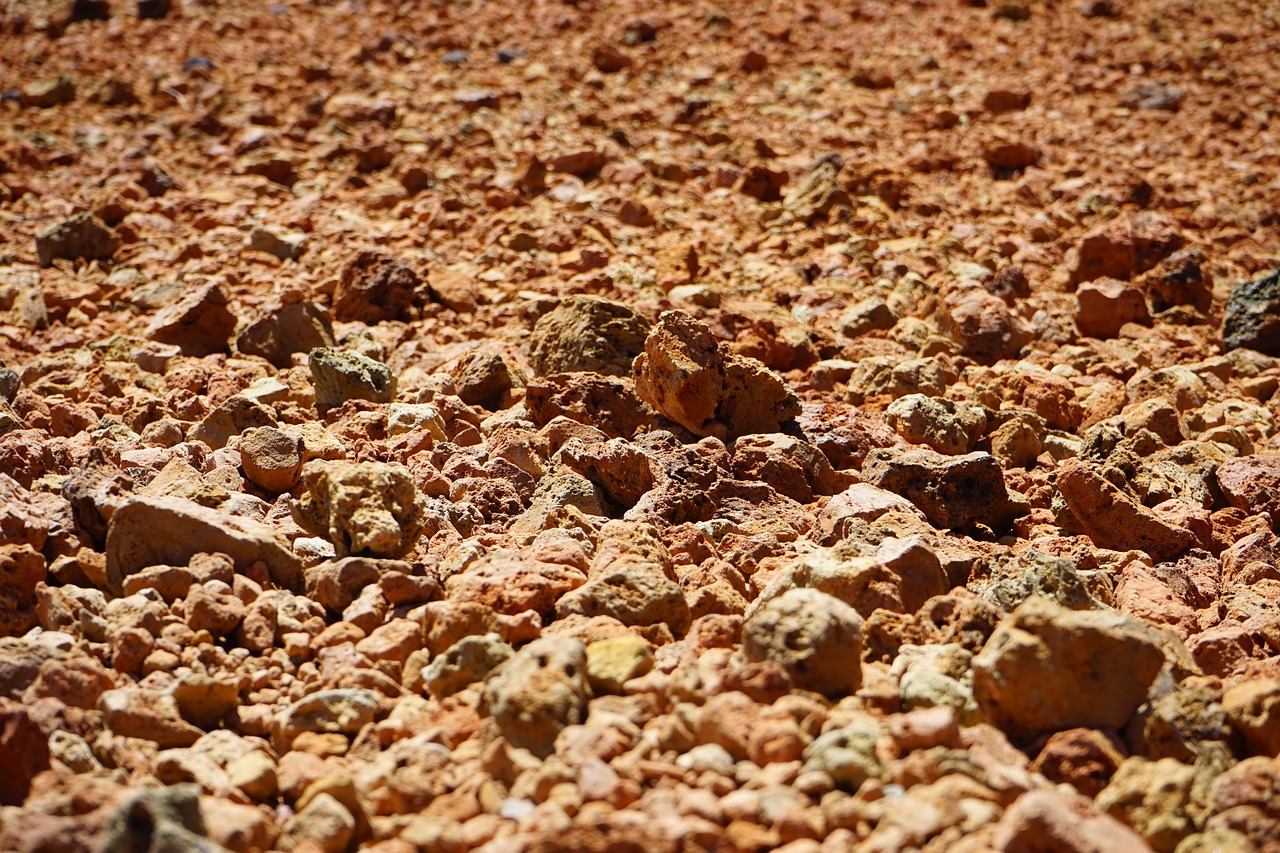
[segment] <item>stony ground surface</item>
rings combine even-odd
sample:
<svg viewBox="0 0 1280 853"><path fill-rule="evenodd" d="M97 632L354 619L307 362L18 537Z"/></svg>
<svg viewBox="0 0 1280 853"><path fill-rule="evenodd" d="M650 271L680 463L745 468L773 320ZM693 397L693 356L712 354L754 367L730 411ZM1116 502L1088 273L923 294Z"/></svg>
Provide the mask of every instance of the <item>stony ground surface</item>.
<svg viewBox="0 0 1280 853"><path fill-rule="evenodd" d="M178 0L10 0L0 14L0 851L646 851L1280 851L1280 350L1280 17L1274 4L1237 0L894 0L828 3L603 0L429 3Z"/></svg>

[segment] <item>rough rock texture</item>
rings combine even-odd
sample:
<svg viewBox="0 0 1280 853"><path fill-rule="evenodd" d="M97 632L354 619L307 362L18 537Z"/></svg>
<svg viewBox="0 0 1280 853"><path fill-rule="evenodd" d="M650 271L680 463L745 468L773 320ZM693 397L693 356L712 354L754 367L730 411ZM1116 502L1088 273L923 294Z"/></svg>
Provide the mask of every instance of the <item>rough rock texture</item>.
<svg viewBox="0 0 1280 853"><path fill-rule="evenodd" d="M370 324L386 320L404 319L415 301L416 293L421 284L421 279L415 271L401 261L372 250L358 252L344 267L334 295L333 307L335 319L342 321L359 321Z"/></svg>
<svg viewBox="0 0 1280 853"><path fill-rule="evenodd" d="M485 694L490 713L505 737L511 744L544 757L552 751L556 738L565 727L582 722L588 695L586 676L587 652L581 641L569 638L544 638L528 644L503 665L486 683Z"/></svg>
<svg viewBox="0 0 1280 853"><path fill-rule="evenodd" d="M316 405L322 407L337 406L349 400L365 400L384 403L392 401L397 383L387 366L361 353L322 347L310 351L308 359L314 390Z"/></svg>
<svg viewBox="0 0 1280 853"><path fill-rule="evenodd" d="M1222 342L1225 349L1249 348L1273 355L1280 355L1280 269L1258 279L1243 283L1234 289L1226 303L1222 323Z"/></svg>
<svg viewBox="0 0 1280 853"><path fill-rule="evenodd" d="M1145 697L1164 660L1156 633L1139 623L1115 613L1071 611L1038 596L1024 603L999 627L974 661L974 695L989 718L1003 729L1025 736L1077 727L1118 728L1130 720ZM1046 671L1054 673L1051 679L1043 678Z"/></svg>
<svg viewBox="0 0 1280 853"><path fill-rule="evenodd" d="M98 218L89 214L82 213L40 231L36 238L36 250L41 266L50 267L55 259L84 260L110 259L121 243L114 233Z"/></svg>
<svg viewBox="0 0 1280 853"><path fill-rule="evenodd" d="M636 357L633 369L637 394L663 414L698 435L727 438L756 433L777 432L782 425L799 414L800 408L794 393L774 374L757 361L735 355L715 339L710 329L685 312L671 311L663 314L646 340L644 352Z"/></svg>
<svg viewBox="0 0 1280 853"><path fill-rule="evenodd" d="M624 304L592 297L576 296L565 300L539 319L530 337L530 363L539 375L585 371L609 375L629 376L634 357L643 352L650 325L640 314Z"/></svg>
<svg viewBox="0 0 1280 853"><path fill-rule="evenodd" d="M947 456L927 450L894 451L875 449L867 456L862 469L864 478L874 486L905 497L918 507L935 527L962 529L981 523L995 530L1006 530L1014 518L1025 513L1025 507L1009 495L998 459L986 453L976 452L959 456Z"/></svg>
<svg viewBox="0 0 1280 853"><path fill-rule="evenodd" d="M1070 513L1070 524L1090 537L1097 546L1117 550L1139 549L1145 551L1158 561L1170 559L1185 550L1192 543L1192 535L1187 529L1167 523L1128 497L1115 485L1076 459L1068 459L1059 466L1057 477L1058 488Z"/></svg>
<svg viewBox="0 0 1280 853"><path fill-rule="evenodd" d="M300 525L332 542L339 556L358 555L393 558L401 556L413 548L425 525L426 505L408 470L401 466L378 463L355 463L317 460L305 464L301 475L308 492L292 504L294 516Z"/></svg>
<svg viewBox="0 0 1280 853"><path fill-rule="evenodd" d="M758 609L743 625L743 650L748 659L778 663L789 674L795 686L833 697L849 695L857 691L862 682L860 662L862 619L854 609L838 599L814 589L798 588L787 591Z"/></svg>

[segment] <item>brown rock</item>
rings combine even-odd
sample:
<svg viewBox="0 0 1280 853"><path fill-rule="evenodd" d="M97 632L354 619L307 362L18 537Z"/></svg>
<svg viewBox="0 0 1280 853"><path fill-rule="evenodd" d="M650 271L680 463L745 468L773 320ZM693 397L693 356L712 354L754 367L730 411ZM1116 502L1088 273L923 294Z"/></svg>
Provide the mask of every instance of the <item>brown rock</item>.
<svg viewBox="0 0 1280 853"><path fill-rule="evenodd" d="M635 359L633 370L638 395L665 415L698 435L714 435L724 438L760 433L773 433L801 412L797 398L781 379L755 360L736 355L715 338L708 327L683 311L668 311L662 315L646 341L645 351Z"/></svg>
<svg viewBox="0 0 1280 853"><path fill-rule="evenodd" d="M0 547L0 601L5 602L0 612L0 637L18 637L37 625L38 620L36 610L36 586L45 580L46 568L45 558L28 544L8 544Z"/></svg>
<svg viewBox="0 0 1280 853"><path fill-rule="evenodd" d="M1270 678L1243 682L1228 689L1222 699L1223 710L1234 728L1241 734L1252 753L1263 756L1280 756L1280 680Z"/></svg>
<svg viewBox="0 0 1280 853"><path fill-rule="evenodd" d="M0 698L0 766L5 769L0 775L0 806L21 806L30 791L31 782L37 774L49 768L50 760L47 737L22 704Z"/></svg>
<svg viewBox="0 0 1280 853"><path fill-rule="evenodd" d="M931 524L939 528L962 529L980 523L998 531L1007 530L1013 519L1027 512L1025 504L1015 501L1006 488L1000 461L988 453L976 452L958 456L947 456L925 449L900 450L874 449L864 459L862 474L868 483L906 498L926 514Z"/></svg>
<svg viewBox="0 0 1280 853"><path fill-rule="evenodd" d="M415 303L422 280L412 268L399 260L374 250L362 250L343 269L334 297L333 308L334 318L341 321L359 321L371 325L387 320L408 319L408 313Z"/></svg>
<svg viewBox="0 0 1280 853"><path fill-rule="evenodd" d="M1117 337L1123 324L1132 322L1150 326L1151 320L1142 291L1136 287L1114 279L1104 277L1079 286L1076 292L1077 306L1075 316L1076 326L1083 335L1100 338L1110 338Z"/></svg>
<svg viewBox="0 0 1280 853"><path fill-rule="evenodd" d="M273 427L259 427L246 430L241 434L238 448L245 476L256 485L270 492L282 492L291 489L300 476L302 465L302 442L298 437Z"/></svg>
<svg viewBox="0 0 1280 853"><path fill-rule="evenodd" d="M1280 456L1249 455L1225 461L1217 467L1215 474L1217 483L1230 504L1252 515L1265 512L1270 515L1273 528L1280 529Z"/></svg>
<svg viewBox="0 0 1280 853"><path fill-rule="evenodd" d="M229 338L235 333L237 318L229 308L227 294L220 285L210 282L197 287L174 304L160 310L149 323L144 333L147 338L159 342L178 346L184 354L197 357L228 351Z"/></svg>
<svg viewBox="0 0 1280 853"><path fill-rule="evenodd" d="M339 556L357 555L396 558L410 551L416 544L419 536L430 523L435 525L434 533L447 522L427 512L423 497L417 490L411 474L404 466L377 462L362 463L315 460L306 464L301 472L308 492L290 505L295 519L304 528L333 542Z"/></svg>
<svg viewBox="0 0 1280 853"><path fill-rule="evenodd" d="M588 695L586 666L587 660L586 648L580 640L565 638L543 638L530 643L505 662L497 672L489 678L485 690L485 697L489 711L508 742L515 746L529 750L539 757L545 757L552 752L556 738L565 727L583 721Z"/></svg>
<svg viewBox="0 0 1280 853"><path fill-rule="evenodd" d="M1104 789L1124 759L1123 746L1115 738L1095 729L1079 728L1053 733L1032 763L1030 769L1043 775L1052 782L1070 784L1086 797L1094 797Z"/></svg>
<svg viewBox="0 0 1280 853"><path fill-rule="evenodd" d="M530 363L538 375L584 371L620 376L630 376L633 359L642 352L651 326L640 314L620 303L589 296L574 296L564 300L538 320L530 338Z"/></svg>
<svg viewBox="0 0 1280 853"><path fill-rule="evenodd" d="M1057 474L1057 487L1071 513L1071 523L1079 528L1099 547L1120 550L1136 549L1145 551L1157 562L1171 559L1186 549L1194 540L1190 531L1167 524L1128 497L1109 481L1077 459L1067 459L1060 465Z"/></svg>
<svg viewBox="0 0 1280 853"><path fill-rule="evenodd" d="M55 259L110 259L121 243L114 233L99 219L91 214L82 213L40 231L35 241L41 267L50 267Z"/></svg>
<svg viewBox="0 0 1280 853"><path fill-rule="evenodd" d="M772 599L753 613L743 624L743 652L749 660L776 662L782 666L796 687L834 697L852 695L861 685L861 636L863 620L854 609L839 599L815 589L795 588Z"/></svg>
<svg viewBox="0 0 1280 853"><path fill-rule="evenodd" d="M291 367L293 354L309 352L316 347L334 347L334 339L328 311L315 303L300 301L269 308L255 321L243 330L236 338L237 349L244 354L261 356L278 368Z"/></svg>
<svg viewBox="0 0 1280 853"><path fill-rule="evenodd" d="M973 659L974 695L989 719L1011 734L1021 736L1076 727L1120 728L1134 715L1165 660L1157 635L1141 623L1116 613L1069 610L1037 596L1023 604L999 626L979 655Z"/></svg>
<svg viewBox="0 0 1280 853"><path fill-rule="evenodd" d="M1065 794L1056 790L1040 790L1025 793L1005 811L990 840L991 848L1009 853L1148 853L1150 848L1141 836L1117 820L1098 811L1088 799L1082 796Z"/></svg>

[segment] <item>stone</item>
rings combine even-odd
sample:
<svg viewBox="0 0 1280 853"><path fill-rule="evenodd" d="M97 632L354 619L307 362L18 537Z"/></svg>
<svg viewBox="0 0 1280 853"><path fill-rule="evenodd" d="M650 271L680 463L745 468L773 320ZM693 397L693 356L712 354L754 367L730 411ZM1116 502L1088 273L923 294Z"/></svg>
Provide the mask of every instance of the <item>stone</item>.
<svg viewBox="0 0 1280 853"><path fill-rule="evenodd" d="M1094 798L1105 788L1125 758L1121 745L1114 737L1093 729L1068 729L1051 735L1032 763L1030 769L1043 775L1055 784L1069 784L1086 797Z"/></svg>
<svg viewBox="0 0 1280 853"><path fill-rule="evenodd" d="M1280 456L1249 455L1224 461L1216 467L1215 476L1216 482L1229 503L1251 515L1265 512L1270 515L1273 529L1280 529Z"/></svg>
<svg viewBox="0 0 1280 853"><path fill-rule="evenodd" d="M246 246L250 249L267 253L281 260L296 260L302 256L306 246L306 235L299 232L286 231L271 227L257 226L252 229L246 241Z"/></svg>
<svg viewBox="0 0 1280 853"><path fill-rule="evenodd" d="M162 749L192 746L205 732L182 719L177 701L170 695L136 687L130 687L104 691L97 702L106 727L117 735L153 742Z"/></svg>
<svg viewBox="0 0 1280 853"><path fill-rule="evenodd" d="M984 364L992 364L1003 359L1014 358L1031 339L1031 334L1026 324L1013 314L1003 300L980 288L973 287L964 290L954 297L940 314L938 322L940 331L956 343L964 355Z"/></svg>
<svg viewBox="0 0 1280 853"><path fill-rule="evenodd" d="M1145 272L1182 247L1183 239L1175 224L1167 218L1151 211L1142 211L1135 214L1128 214L1109 221L1088 232L1068 254L1067 260L1070 283L1076 285L1105 277L1127 281L1137 274Z"/></svg>
<svg viewBox="0 0 1280 853"><path fill-rule="evenodd" d="M851 607L835 597L815 589L798 588L787 591L757 609L743 624L743 654L751 661L773 661L782 666L795 686L834 698L854 694L861 685L862 617Z"/></svg>
<svg viewBox="0 0 1280 853"><path fill-rule="evenodd" d="M583 642L570 638L541 638L526 645L489 678L485 690L485 698L489 712L507 742L545 759L553 750L556 737L566 726L584 722L588 695L586 675L587 653Z"/></svg>
<svg viewBox="0 0 1280 853"><path fill-rule="evenodd" d="M0 546L0 600L6 604L0 612L0 637L19 637L38 624L37 606L37 587L46 579L46 561L42 554L27 544L10 543Z"/></svg>
<svg viewBox="0 0 1280 853"><path fill-rule="evenodd" d="M1182 840L1196 831L1202 815L1203 805L1196 802L1196 770L1169 757L1154 762L1134 755L1123 762L1107 787L1096 799L1096 807L1139 832L1155 851L1173 853Z"/></svg>
<svg viewBox="0 0 1280 853"><path fill-rule="evenodd" d="M316 406L322 408L331 408L349 400L366 400L377 403L389 403L395 395L396 380L386 365L358 352L321 347L309 351L308 362L314 387Z"/></svg>
<svg viewBox="0 0 1280 853"><path fill-rule="evenodd" d="M349 810L334 797L325 792L315 797L301 810L284 824L277 844L279 850L290 851L303 847L320 850L324 853L344 853L348 850L356 829L356 820Z"/></svg>
<svg viewBox="0 0 1280 853"><path fill-rule="evenodd" d="M538 375L586 371L599 374L629 376L634 358L644 351L646 338L650 331L650 324L644 317L629 307L618 302L587 296L571 296L563 300L553 309L540 317L531 334L529 356L531 366Z"/></svg>
<svg viewBox="0 0 1280 853"><path fill-rule="evenodd" d="M215 450L223 448L231 439L244 431L258 427L274 426L278 423L274 410L266 405L242 394L234 394L227 398L201 420L189 433L190 440L202 442Z"/></svg>
<svg viewBox="0 0 1280 853"><path fill-rule="evenodd" d="M20 92L20 103L25 107L34 107L45 109L74 101L76 94L76 86L73 80L64 74L57 77L33 81L25 85Z"/></svg>
<svg viewBox="0 0 1280 853"><path fill-rule="evenodd" d="M826 542L842 538L846 527L852 522L861 521L872 522L888 513L905 513L925 521L925 514L909 500L890 491L865 483L855 483L829 500L820 513L820 523Z"/></svg>
<svg viewBox="0 0 1280 853"><path fill-rule="evenodd" d="M40 265L44 267L52 266L55 259L79 260L110 259L120 245L119 239L101 220L89 213L82 213L42 230L36 236L36 247Z"/></svg>
<svg viewBox="0 0 1280 853"><path fill-rule="evenodd" d="M20 703L0 698L0 767L4 767L4 773L0 775L0 806L21 806L29 793L32 782L36 775L50 767L50 753L48 740L29 710Z"/></svg>
<svg viewBox="0 0 1280 853"><path fill-rule="evenodd" d="M470 685L485 680L490 672L514 655L514 650L494 632L483 635L464 637L431 660L423 673L424 684L432 697L441 700L458 692Z"/></svg>
<svg viewBox="0 0 1280 853"><path fill-rule="evenodd" d="M290 490L298 481L302 466L302 442L299 437L274 427L249 428L241 434L237 448L240 454L242 468L247 479L264 490L277 493Z"/></svg>
<svg viewBox="0 0 1280 853"><path fill-rule="evenodd" d="M1238 683L1227 690L1222 699L1222 708L1231 725L1243 738L1250 752L1257 755L1274 757L1280 754L1280 681L1272 677Z"/></svg>
<svg viewBox="0 0 1280 853"><path fill-rule="evenodd" d="M300 734L307 732L354 734L372 722L381 705L382 699L379 693L369 689L357 688L337 688L316 691L296 701L276 717L273 728L273 736L277 744L287 749Z"/></svg>
<svg viewBox="0 0 1280 853"><path fill-rule="evenodd" d="M387 422L387 433L390 438L421 429L426 430L437 441L447 441L445 421L441 415L438 407L429 403L410 404L406 403L393 403L388 407Z"/></svg>
<svg viewBox="0 0 1280 853"><path fill-rule="evenodd" d="M1148 853L1151 849L1141 835L1110 816L1098 811L1088 798L1052 789L1025 792L1004 813L987 842L991 849L1015 853Z"/></svg>
<svg viewBox="0 0 1280 853"><path fill-rule="evenodd" d="M424 497L418 492L411 474L405 466L378 462L315 461L306 463L302 470L302 479L307 488L306 494L290 504L294 517L301 527L332 542L340 558L350 555L397 558L412 550L429 519L441 524L437 517L424 518L427 512Z"/></svg>
<svg viewBox="0 0 1280 853"><path fill-rule="evenodd" d="M990 720L1010 734L1021 737L1077 727L1120 728L1134 716L1165 660L1158 636L1143 624L1116 612L1071 611L1048 600L1035 596L1018 607L996 630L973 663L974 696Z"/></svg>
<svg viewBox="0 0 1280 853"><path fill-rule="evenodd" d="M857 791L867 780L879 778L884 774L884 768L878 756L877 744L882 734L873 719L865 718L822 733L806 746L803 752L804 772L822 772L828 774L837 786L849 791Z"/></svg>
<svg viewBox="0 0 1280 853"><path fill-rule="evenodd" d="M1056 484L1070 514L1070 525L1082 531L1099 547L1123 551L1133 549L1145 551L1156 562L1170 561L1193 543L1193 536L1189 530L1166 523L1149 510L1136 503L1102 475L1078 459L1071 458L1063 461L1058 468Z"/></svg>
<svg viewBox="0 0 1280 853"><path fill-rule="evenodd" d="M190 672L182 675L171 689L171 694L177 703L182 717L193 724L207 730L215 729L218 725L239 704L239 689L238 680L224 677L214 678L202 673Z"/></svg>
<svg viewBox="0 0 1280 853"><path fill-rule="evenodd" d="M595 641L587 645L587 679L595 695L612 694L625 694L625 683L649 672L654 668L654 655L651 645L639 636L629 633L624 635Z"/></svg>
<svg viewBox="0 0 1280 853"><path fill-rule="evenodd" d="M418 292L423 283L418 273L401 261L375 250L361 250L343 269L334 295L333 308L334 318L340 321L357 321L372 325L385 321L410 319L411 310L419 300Z"/></svg>
<svg viewBox="0 0 1280 853"><path fill-rule="evenodd" d="M325 347L332 348L335 343L329 312L317 303L296 301L266 309L236 337L236 346L241 353L262 357L279 369L291 367L294 353L305 353L317 348Z"/></svg>
<svg viewBox="0 0 1280 853"><path fill-rule="evenodd" d="M714 435L724 439L759 433L775 433L800 413L800 404L793 391L777 376L756 360L734 354L725 344L716 340L709 327L682 310L664 312L646 340L645 351L636 357L632 368L638 395L662 414L699 436Z"/></svg>
<svg viewBox="0 0 1280 853"><path fill-rule="evenodd" d="M734 476L740 479L766 482L779 492L802 503L810 503L820 495L832 495L839 491L842 481L825 455L810 443L792 436L776 433L741 437L734 443L732 465Z"/></svg>
<svg viewBox="0 0 1280 853"><path fill-rule="evenodd" d="M608 571L598 574L576 589L563 595L556 604L556 614L562 618L573 613L587 617L604 616L612 617L629 626L644 627L665 623L674 635L681 636L689 627L691 616L688 603L679 584L664 574L660 568L642 561L624 559L615 562Z"/></svg>
<svg viewBox="0 0 1280 853"><path fill-rule="evenodd" d="M104 835L100 849L114 851L183 851L187 853L231 853L209 839L200 805L200 784L184 783L161 788L145 789L127 798L113 817Z"/></svg>
<svg viewBox="0 0 1280 853"><path fill-rule="evenodd" d="M279 792L277 764L264 749L252 749L228 763L226 769L229 783L259 802L268 801L277 796Z"/></svg>
<svg viewBox="0 0 1280 853"><path fill-rule="evenodd" d="M273 527L244 517L228 515L181 498L167 497L133 497L118 509L112 517L106 540L106 571L107 591L112 595L122 595L124 579L150 566L184 566L197 554L227 554L242 571L260 561L265 563L272 582L285 589L301 589L302 564Z"/></svg>
<svg viewBox="0 0 1280 853"><path fill-rule="evenodd" d="M143 336L153 341L177 346L184 355L199 357L228 351L230 338L235 334L238 319L230 308L226 291L217 283L209 282L197 286L175 303L157 311L144 331Z"/></svg>
<svg viewBox="0 0 1280 853"><path fill-rule="evenodd" d="M885 411L885 420L898 434L912 444L924 445L944 455L960 455L969 452L986 431L988 417L980 406L939 397L930 397L919 394L909 394L893 401Z"/></svg>
<svg viewBox="0 0 1280 853"><path fill-rule="evenodd" d="M1026 513L1026 504L1015 500L1006 487L1000 461L990 454L979 452L956 456L946 456L924 448L905 451L877 448L870 451L863 463L862 474L865 482L908 499L925 514L931 524L941 529L966 529L982 523L998 533L1008 530L1014 519Z"/></svg>
<svg viewBox="0 0 1280 853"><path fill-rule="evenodd" d="M247 612L246 605L236 596L228 592L215 592L204 586L192 586L183 604L182 611L185 615L187 624L193 631L207 631L215 638L223 638L229 636L243 619Z"/></svg>
<svg viewBox="0 0 1280 853"><path fill-rule="evenodd" d="M1113 338L1118 336L1123 325L1127 323L1150 325L1151 319L1143 293L1138 287L1115 279L1103 277L1079 286L1076 291L1075 323L1081 334L1098 338Z"/></svg>

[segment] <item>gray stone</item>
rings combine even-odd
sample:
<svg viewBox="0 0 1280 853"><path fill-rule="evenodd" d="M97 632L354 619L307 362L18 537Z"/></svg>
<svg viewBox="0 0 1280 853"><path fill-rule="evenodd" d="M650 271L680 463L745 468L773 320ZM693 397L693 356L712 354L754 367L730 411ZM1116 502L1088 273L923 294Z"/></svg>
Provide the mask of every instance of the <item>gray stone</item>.
<svg viewBox="0 0 1280 853"><path fill-rule="evenodd" d="M538 320L530 339L530 363L538 375L585 371L621 376L629 376L633 359L643 351L651 325L644 317L622 303L589 296L571 296L561 301L557 306Z"/></svg>
<svg viewBox="0 0 1280 853"><path fill-rule="evenodd" d="M1249 348L1273 355L1280 355L1280 269L1256 280L1243 283L1236 288L1226 302L1222 328L1222 341L1225 349Z"/></svg>
<svg viewBox="0 0 1280 853"><path fill-rule="evenodd" d="M386 365L359 353L324 347L319 347L310 351L309 364L315 391L316 406L324 408L334 407L350 399L366 400L378 403L387 403L393 399L396 386L395 379Z"/></svg>
<svg viewBox="0 0 1280 853"><path fill-rule="evenodd" d="M463 689L469 685L484 680L490 672L513 655L515 650L495 633L465 637L432 660L423 673L423 679L431 696L437 699L443 699Z"/></svg>
<svg viewBox="0 0 1280 853"><path fill-rule="evenodd" d="M565 727L582 722L585 716L588 698L586 646L578 639L548 637L535 640L520 650L487 680L485 696L489 711L508 743L544 758L553 751L556 738Z"/></svg>

